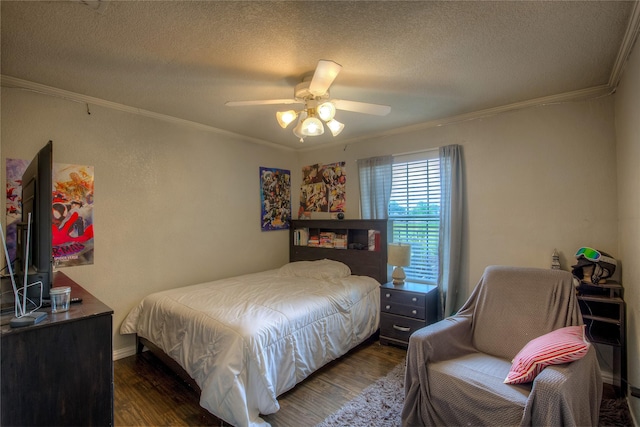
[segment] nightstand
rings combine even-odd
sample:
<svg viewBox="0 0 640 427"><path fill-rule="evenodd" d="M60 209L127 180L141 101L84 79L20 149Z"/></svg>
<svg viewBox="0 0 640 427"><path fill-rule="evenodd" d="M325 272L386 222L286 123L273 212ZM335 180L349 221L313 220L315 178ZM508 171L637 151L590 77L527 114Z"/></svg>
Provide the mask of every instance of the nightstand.
<svg viewBox="0 0 640 427"><path fill-rule="evenodd" d="M380 291L380 343L384 345L392 344L404 347L408 346L409 338L412 333L421 328L435 322L437 318L438 293L437 286L411 282L405 282L403 286L395 286L390 282L381 286Z"/></svg>

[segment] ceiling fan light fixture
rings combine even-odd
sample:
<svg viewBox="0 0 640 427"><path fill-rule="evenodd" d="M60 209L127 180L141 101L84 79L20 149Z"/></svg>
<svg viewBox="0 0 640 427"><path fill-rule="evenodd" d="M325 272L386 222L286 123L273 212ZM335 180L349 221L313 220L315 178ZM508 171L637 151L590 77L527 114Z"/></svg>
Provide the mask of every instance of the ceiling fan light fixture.
<svg viewBox="0 0 640 427"><path fill-rule="evenodd" d="M328 101L323 103L317 107L317 111L318 115L323 121L327 122L333 119L337 110L335 106L332 102Z"/></svg>
<svg viewBox="0 0 640 427"><path fill-rule="evenodd" d="M304 107L295 110L277 111L276 116L277 122L284 129L289 127L292 122L297 121L293 128L293 133L302 143L306 137L323 135L326 125L334 137L340 134L346 126L334 119L337 110L344 110L359 113L383 116L390 112L391 106L337 99L332 99L329 90L342 68L341 64L328 60L319 60L313 75L306 76L294 88L294 99L279 99L236 101L229 101L224 104L231 107L238 106L267 105L284 104L304 104ZM101 1L112 1L110 0L97 0Z"/></svg>
<svg viewBox="0 0 640 427"><path fill-rule="evenodd" d="M301 140L299 141L303 144L305 135L302 134L302 123L306 117L307 115L305 111L300 112L300 116L299 120L297 124L293 129L293 134Z"/></svg>
<svg viewBox="0 0 640 427"><path fill-rule="evenodd" d="M318 136L324 134L324 127L321 121L317 118L312 116L307 118L302 121L301 126L301 134L305 136Z"/></svg>
<svg viewBox="0 0 640 427"><path fill-rule="evenodd" d="M288 110L286 111L280 111L276 113L276 117L279 125L284 129L288 127L288 125L295 121L297 114L294 110Z"/></svg>
<svg viewBox="0 0 640 427"><path fill-rule="evenodd" d="M344 124L334 119L331 119L331 120L327 122L327 126L331 132L334 137L340 134L344 128L345 126Z"/></svg>

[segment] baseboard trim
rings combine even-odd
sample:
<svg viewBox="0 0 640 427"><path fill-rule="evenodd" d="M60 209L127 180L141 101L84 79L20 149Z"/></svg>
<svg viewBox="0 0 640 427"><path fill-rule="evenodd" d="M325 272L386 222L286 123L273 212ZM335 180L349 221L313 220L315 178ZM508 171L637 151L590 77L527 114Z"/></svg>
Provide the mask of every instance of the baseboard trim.
<svg viewBox="0 0 640 427"><path fill-rule="evenodd" d="M615 384L612 372L606 371L601 371L601 372L603 383L614 385L616 385Z"/></svg>
<svg viewBox="0 0 640 427"><path fill-rule="evenodd" d="M136 346L134 345L132 346L127 347L120 349L114 350L113 353L113 359L114 361L127 357L131 356L136 354Z"/></svg>

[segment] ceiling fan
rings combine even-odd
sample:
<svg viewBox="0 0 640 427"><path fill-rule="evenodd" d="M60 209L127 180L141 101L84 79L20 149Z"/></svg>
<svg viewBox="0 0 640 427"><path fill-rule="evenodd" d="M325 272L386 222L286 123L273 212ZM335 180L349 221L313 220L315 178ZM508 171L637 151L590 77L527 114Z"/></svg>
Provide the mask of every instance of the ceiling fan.
<svg viewBox="0 0 640 427"><path fill-rule="evenodd" d="M302 109L276 112L276 118L280 126L284 129L297 119L299 123L293 128L293 132L303 143L305 137L323 135L325 123L334 137L344 129L344 124L337 121L334 117L337 110L341 110L381 116L387 115L391 110L390 106L353 101L334 99L330 97L329 88L343 67L339 64L329 60L320 60L312 76L305 77L302 82L295 86L293 99L283 99L240 101L229 101L224 104L230 106L242 106L287 104L303 104Z"/></svg>

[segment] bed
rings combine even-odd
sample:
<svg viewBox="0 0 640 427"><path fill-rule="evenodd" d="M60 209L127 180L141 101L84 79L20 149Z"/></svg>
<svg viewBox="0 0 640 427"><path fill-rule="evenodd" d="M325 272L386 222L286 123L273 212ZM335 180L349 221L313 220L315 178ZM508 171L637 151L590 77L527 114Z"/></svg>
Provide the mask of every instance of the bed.
<svg viewBox="0 0 640 427"><path fill-rule="evenodd" d="M278 397L327 363L341 356L377 332L379 320L379 282L371 277L352 274L348 264L328 259L313 261L293 261L277 269L159 292L147 296L128 314L120 329L121 334L137 334L140 349L143 344L180 372L200 393L200 405L221 419L235 426L257 426L268 425L259 415L279 411Z"/></svg>

